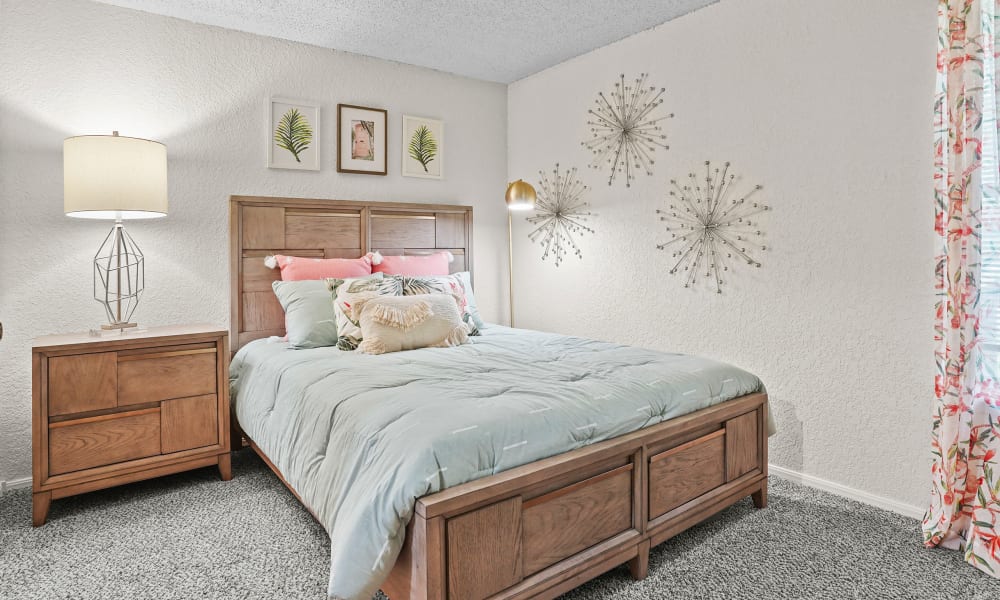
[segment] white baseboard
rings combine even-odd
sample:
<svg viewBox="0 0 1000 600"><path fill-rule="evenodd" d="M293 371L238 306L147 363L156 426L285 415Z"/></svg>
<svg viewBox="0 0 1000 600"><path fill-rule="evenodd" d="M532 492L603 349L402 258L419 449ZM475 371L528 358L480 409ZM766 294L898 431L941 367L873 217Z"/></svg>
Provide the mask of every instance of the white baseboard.
<svg viewBox="0 0 1000 600"><path fill-rule="evenodd" d="M790 481L808 486L853 500L913 518L922 519L924 515L924 508L900 502L859 490L837 483L775 465L768 464L769 473Z"/></svg>
<svg viewBox="0 0 1000 600"><path fill-rule="evenodd" d="M900 502L817 477L775 465L768 464L769 473L790 481L811 487L853 500L913 518L922 519L924 515L924 508ZM0 493L10 490L30 487L32 482L30 477L5 481L0 481Z"/></svg>
<svg viewBox="0 0 1000 600"><path fill-rule="evenodd" d="M31 487L32 480L29 476L24 478L16 479L5 481L0 481L0 494L9 490Z"/></svg>

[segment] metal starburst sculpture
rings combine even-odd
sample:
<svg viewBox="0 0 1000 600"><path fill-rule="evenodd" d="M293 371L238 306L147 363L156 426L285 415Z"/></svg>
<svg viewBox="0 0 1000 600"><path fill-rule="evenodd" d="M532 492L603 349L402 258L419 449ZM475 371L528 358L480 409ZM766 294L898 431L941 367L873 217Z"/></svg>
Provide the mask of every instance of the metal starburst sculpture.
<svg viewBox="0 0 1000 600"><path fill-rule="evenodd" d="M758 184L742 197L732 197L732 189L735 176L729 173L730 162L725 163L722 170L711 168L710 162L706 161L703 181L694 173L689 174L690 184L681 186L674 180L670 182L673 189L669 192L672 203L667 210L656 210L671 236L670 240L656 246L661 250L670 250L676 262L670 270L670 274L684 273L686 287L693 287L701 274L715 285L717 293L721 294L725 275L730 269L730 263L745 263L759 268L761 264L754 255L767 250L758 221L753 217L770 210L769 206L753 201L752 197L763 188Z"/></svg>
<svg viewBox="0 0 1000 600"><path fill-rule="evenodd" d="M570 248L576 256L582 258L582 253L573 238L573 234L595 233L586 223L592 215L582 197L588 189L576 176L576 168L560 173L558 162L553 170L551 180L544 172L539 171L540 180L536 203L536 214L525 219L537 227L528 235L531 242L538 242L544 249L542 261L552 254L556 267L560 264Z"/></svg>
<svg viewBox="0 0 1000 600"><path fill-rule="evenodd" d="M590 167L596 169L611 167L607 185L611 186L617 175L624 172L627 188L631 184L636 172L641 169L651 176L656 147L670 149L663 141L667 138L658 122L673 117L673 113L657 117L654 113L663 102L662 95L666 89L646 85L648 74L642 72L632 85L626 85L624 74L620 75L620 81L615 83L609 98L601 91L595 101L596 108L588 110L591 138L581 143L593 153Z"/></svg>

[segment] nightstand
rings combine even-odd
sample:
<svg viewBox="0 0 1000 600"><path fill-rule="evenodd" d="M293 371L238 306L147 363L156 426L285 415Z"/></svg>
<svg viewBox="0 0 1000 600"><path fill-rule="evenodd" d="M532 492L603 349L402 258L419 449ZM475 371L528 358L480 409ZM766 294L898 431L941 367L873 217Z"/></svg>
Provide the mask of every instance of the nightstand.
<svg viewBox="0 0 1000 600"><path fill-rule="evenodd" d="M228 335L225 330L204 325L151 328L143 332L107 337L92 337L88 333L46 336L35 339L32 350L33 400L33 525L39 526L45 523L51 500L200 467L217 464L222 480L231 479L228 382Z"/></svg>

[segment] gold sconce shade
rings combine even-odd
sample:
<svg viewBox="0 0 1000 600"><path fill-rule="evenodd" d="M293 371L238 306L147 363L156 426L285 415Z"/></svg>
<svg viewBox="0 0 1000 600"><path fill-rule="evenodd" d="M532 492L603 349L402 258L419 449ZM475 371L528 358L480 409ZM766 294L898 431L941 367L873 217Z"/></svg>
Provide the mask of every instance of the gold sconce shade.
<svg viewBox="0 0 1000 600"><path fill-rule="evenodd" d="M537 196L534 187L520 179L509 184L507 189L505 198L508 210L529 210L534 208Z"/></svg>
<svg viewBox="0 0 1000 600"><path fill-rule="evenodd" d="M128 219L162 217L168 213L166 147L161 143L144 139L120 136L115 131L113 135L87 135L67 138L64 142L64 211L67 216L104 219Z"/></svg>

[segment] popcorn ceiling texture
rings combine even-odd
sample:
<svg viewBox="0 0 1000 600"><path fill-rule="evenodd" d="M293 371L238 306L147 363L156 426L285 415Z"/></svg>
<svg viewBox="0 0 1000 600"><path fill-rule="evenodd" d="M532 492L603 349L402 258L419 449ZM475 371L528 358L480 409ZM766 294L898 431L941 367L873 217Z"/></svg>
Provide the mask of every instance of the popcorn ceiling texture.
<svg viewBox="0 0 1000 600"><path fill-rule="evenodd" d="M340 0L324 2L304 0L100 0L107 3L234 29L428 67L490 81L510 82L573 57L710 4L719 0L630 0L626 3L601 0L509 0L487 2L466 0L430 0L403 2L387 0Z"/></svg>
<svg viewBox="0 0 1000 600"><path fill-rule="evenodd" d="M770 444L770 460L775 464L916 507L925 505L929 483L929 439L933 377L933 239L931 122L935 72L936 17L934 3L842 1L727 0L511 84L508 90L508 177L537 182L539 169L576 167L588 186L596 235L581 235L582 261L571 256L557 269L527 237L530 227L521 217L515 218L515 324L727 360L760 376L767 385L779 431ZM728 160L745 187L763 183L763 199L775 209L762 219L771 251L763 254L761 269L736 268L720 296L708 289L688 290L678 276L669 277L670 255L654 248L667 238L653 211L666 205L668 180L684 178L708 159L717 164ZM621 184L608 188L606 171L585 170L590 154L579 145L588 133L585 120L599 90L607 92L622 71L628 79L649 71L651 84L666 87L664 109L677 115L667 122L670 151L657 150L653 177L639 176L629 191Z"/></svg>
<svg viewBox="0 0 1000 600"><path fill-rule="evenodd" d="M475 207L475 259L477 299L487 320L502 320L506 303L506 213L501 199L506 181L506 93L503 85L471 80L426 69L212 27L91 2L63 0L4 0L0 6L0 314L6 332L0 344L0 482L30 476L31 422L30 339L41 334L84 330L103 321L103 310L92 299L91 259L112 223L66 218L62 212L62 141L70 135L112 132L160 140L168 146L170 213L166 219L130 222L126 225L146 255L147 289L135 316L142 326L204 321L226 326L229 318L228 197L232 194L470 204ZM321 103L321 172L268 170L265 166L268 130L264 105L271 94ZM335 139L337 102L385 108L389 110L388 176L337 174ZM442 182L400 176L402 113L444 119L447 130L447 176Z"/></svg>

